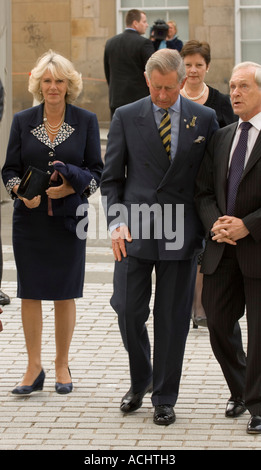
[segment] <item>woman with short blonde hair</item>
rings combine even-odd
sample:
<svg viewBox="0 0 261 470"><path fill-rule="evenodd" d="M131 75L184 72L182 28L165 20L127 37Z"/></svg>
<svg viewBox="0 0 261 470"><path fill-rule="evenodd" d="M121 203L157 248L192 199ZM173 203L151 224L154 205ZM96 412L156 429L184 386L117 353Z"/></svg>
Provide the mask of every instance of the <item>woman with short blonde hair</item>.
<svg viewBox="0 0 261 470"><path fill-rule="evenodd" d="M50 49L50 50L40 57L36 65L32 70L30 74L28 90L40 104L44 100L41 89L41 79L46 70L49 70L55 78L64 78L68 80L67 92L64 100L68 103L73 103L77 99L81 92L83 87L82 80L82 75L76 71L72 63L66 58Z"/></svg>
<svg viewBox="0 0 261 470"><path fill-rule="evenodd" d="M21 298L22 320L28 356L28 366L22 381L11 393L18 395L30 394L43 388L45 377L41 355L42 317L42 300L54 301L56 351L55 362L55 391L60 394L70 393L73 389L71 374L69 368L69 350L73 334L76 318L75 298L82 297L85 271L86 232L80 237L77 228L84 216L78 215L78 208L82 206L87 207L88 197L98 188L103 166L101 154L98 120L94 113L71 104L79 95L82 89L82 78L69 60L49 49L37 62L30 75L29 82L29 90L40 104L15 114L11 128L5 163L2 172L3 180L7 190L14 201L13 226L13 246L18 278L17 297ZM27 170L44 176L49 187L41 188L35 181L36 192L29 194L21 192L21 183Z"/></svg>

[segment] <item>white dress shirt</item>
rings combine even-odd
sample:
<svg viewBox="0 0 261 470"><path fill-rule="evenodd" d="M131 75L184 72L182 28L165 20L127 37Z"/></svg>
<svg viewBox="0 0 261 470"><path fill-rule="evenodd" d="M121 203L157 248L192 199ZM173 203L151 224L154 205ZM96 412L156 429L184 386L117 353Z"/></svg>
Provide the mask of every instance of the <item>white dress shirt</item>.
<svg viewBox="0 0 261 470"><path fill-rule="evenodd" d="M261 112L252 117L249 121L252 125L248 132L248 136L247 149L245 159L245 167L255 144L257 138L261 129ZM230 165L231 159L234 151L238 142L241 130L239 128L240 124L243 122L241 118L239 118L238 125L233 143L231 149L229 163L229 167Z"/></svg>

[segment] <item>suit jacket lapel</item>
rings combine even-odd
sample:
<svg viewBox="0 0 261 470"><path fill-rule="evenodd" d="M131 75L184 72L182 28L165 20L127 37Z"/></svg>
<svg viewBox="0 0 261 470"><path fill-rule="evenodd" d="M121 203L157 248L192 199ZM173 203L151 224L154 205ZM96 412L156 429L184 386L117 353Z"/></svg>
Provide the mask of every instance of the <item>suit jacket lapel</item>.
<svg viewBox="0 0 261 470"><path fill-rule="evenodd" d="M259 134L256 140L255 144L251 153L248 160L247 164L243 173L242 178L243 179L246 175L252 168L255 164L261 157L261 132L259 132Z"/></svg>
<svg viewBox="0 0 261 470"><path fill-rule="evenodd" d="M227 195L227 180L228 168L230 152L236 130L238 124L237 122L228 126L227 129L226 135L221 137L217 143L218 147L218 156L216 160L220 159L220 165L217 160L215 170L216 170L217 189L219 200L220 209L222 210L225 215L226 211L227 201L226 202Z"/></svg>
<svg viewBox="0 0 261 470"><path fill-rule="evenodd" d="M43 123L43 109L44 105L42 104L35 106L32 109L32 116L30 124L29 124L31 128L34 128L38 126Z"/></svg>
<svg viewBox="0 0 261 470"><path fill-rule="evenodd" d="M65 121L59 133L53 142L50 141L43 126L43 103L33 108L33 113L31 121L29 125L31 129L32 134L41 142L53 149L56 146L60 144L68 138L75 130L73 126L77 126L77 119L75 115L74 109L71 105L67 104L66 106Z"/></svg>
<svg viewBox="0 0 261 470"><path fill-rule="evenodd" d="M176 167L183 163L184 159L190 150L194 140L198 137L199 133L198 132L198 124L197 117L193 112L191 108L189 100L184 100L181 95L181 107L180 122L178 142L178 146L177 150L176 155L173 161L173 166Z"/></svg>
<svg viewBox="0 0 261 470"><path fill-rule="evenodd" d="M226 204L227 182L227 177L229 160L230 152L238 123L234 123L227 127L227 133L225 137L222 137L221 141L217 144L219 148L220 161L220 165L216 165L218 188L220 198L219 202L221 210L225 213L226 211ZM261 131L258 136L255 144L243 173L242 178L243 179L253 167L258 160L261 156Z"/></svg>
<svg viewBox="0 0 261 470"><path fill-rule="evenodd" d="M151 97L145 98L139 115L133 119L141 138L145 143L148 148L151 157L156 163L158 165L166 172L170 168L170 163L166 152L162 144L161 138L158 131L155 121L152 109L152 105Z"/></svg>
<svg viewBox="0 0 261 470"><path fill-rule="evenodd" d="M178 141L178 145L176 154L161 184L164 184L168 178L172 176L184 162L188 155L191 149L191 147L194 141L199 135L197 117L191 108L189 100L184 100L181 95L181 104L180 121Z"/></svg>
<svg viewBox="0 0 261 470"><path fill-rule="evenodd" d="M179 135L178 149L175 158L170 165L167 155L162 143L155 121L152 109L152 105L151 98L149 97L144 100L140 115L133 119L137 123L137 128L142 138L146 144L152 157L159 166L164 170L165 174L161 184L163 184L168 177L173 173L184 160L191 147L193 140L198 136L197 122L190 107L189 101L181 99L182 107L181 111Z"/></svg>

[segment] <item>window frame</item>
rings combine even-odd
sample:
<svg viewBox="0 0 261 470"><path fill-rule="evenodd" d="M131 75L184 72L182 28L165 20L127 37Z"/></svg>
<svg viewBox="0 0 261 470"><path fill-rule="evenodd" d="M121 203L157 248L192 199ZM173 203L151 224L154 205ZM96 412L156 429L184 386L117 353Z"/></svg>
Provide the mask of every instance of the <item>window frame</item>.
<svg viewBox="0 0 261 470"><path fill-rule="evenodd" d="M171 6L149 7L147 6L145 7L142 5L144 1L145 0L136 0L139 1L140 5L132 8L136 8L148 12L167 11L165 12L174 11L189 11L189 5L185 6ZM116 30L117 34L121 33L124 29L125 28L124 19L124 13L125 13L131 9L131 7L121 7L121 0L116 0Z"/></svg>
<svg viewBox="0 0 261 470"><path fill-rule="evenodd" d="M255 42L253 43L260 42L261 44L261 38L246 40L248 39L242 39L241 34L241 15L243 10L249 10L256 9L261 10L261 4L259 5L251 4L253 5L243 5L241 4L241 0L235 0L235 62L236 64L241 62L242 60L242 46L244 43L251 42Z"/></svg>

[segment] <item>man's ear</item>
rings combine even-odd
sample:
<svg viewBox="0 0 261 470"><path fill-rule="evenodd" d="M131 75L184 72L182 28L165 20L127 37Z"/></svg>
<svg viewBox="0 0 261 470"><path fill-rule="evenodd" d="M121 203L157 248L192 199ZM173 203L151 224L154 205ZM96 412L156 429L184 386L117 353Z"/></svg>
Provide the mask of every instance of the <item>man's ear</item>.
<svg viewBox="0 0 261 470"><path fill-rule="evenodd" d="M131 28L136 29L134 30L138 31L138 21L136 20L134 20L131 26Z"/></svg>
<svg viewBox="0 0 261 470"><path fill-rule="evenodd" d="M181 90L184 86L186 82L187 78L186 76L185 78L181 84L180 88Z"/></svg>
<svg viewBox="0 0 261 470"><path fill-rule="evenodd" d="M148 87L149 87L149 80L147 76L146 72L144 72L144 76Z"/></svg>

